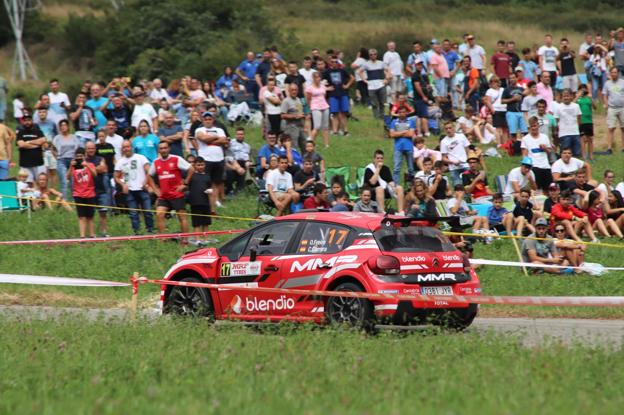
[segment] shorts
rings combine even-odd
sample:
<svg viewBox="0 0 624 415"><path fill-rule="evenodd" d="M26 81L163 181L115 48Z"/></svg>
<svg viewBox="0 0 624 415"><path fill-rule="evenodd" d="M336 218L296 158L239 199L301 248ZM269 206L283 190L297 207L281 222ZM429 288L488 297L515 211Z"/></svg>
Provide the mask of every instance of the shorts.
<svg viewBox="0 0 624 415"><path fill-rule="evenodd" d="M350 110L350 101L348 95L344 95L336 97L330 96L329 99L330 111L332 114L341 112L344 113L348 113Z"/></svg>
<svg viewBox="0 0 624 415"><path fill-rule="evenodd" d="M468 225L472 225L474 224L475 216L461 216L459 217L460 225L464 226Z"/></svg>
<svg viewBox="0 0 624 415"><path fill-rule="evenodd" d="M318 130L329 130L329 109L324 110L313 110L312 113L313 125L313 129Z"/></svg>
<svg viewBox="0 0 624 415"><path fill-rule="evenodd" d="M193 227L205 226L210 225L212 221L211 217L207 216L192 216L195 215L211 215L211 210L210 206L191 206L191 221Z"/></svg>
<svg viewBox="0 0 624 415"><path fill-rule="evenodd" d="M608 108L607 113L607 127L610 129L616 128L618 125L622 128L624 128L624 108Z"/></svg>
<svg viewBox="0 0 624 415"><path fill-rule="evenodd" d="M51 150L45 150L43 155L44 161L44 167L48 170L56 170L57 168L57 160Z"/></svg>
<svg viewBox="0 0 624 415"><path fill-rule="evenodd" d="M580 132L582 136L588 137L592 137L594 136L593 123L585 123L580 125Z"/></svg>
<svg viewBox="0 0 624 415"><path fill-rule="evenodd" d="M498 128L507 128L506 113L505 111L495 111L493 115L493 127Z"/></svg>
<svg viewBox="0 0 624 415"><path fill-rule="evenodd" d="M88 198L74 197L74 201L77 205L76 206L77 213L79 218L93 218L95 213L95 208L92 206L82 206L82 204L92 205L96 205L96 198Z"/></svg>
<svg viewBox="0 0 624 415"><path fill-rule="evenodd" d="M500 233L505 232L506 232L506 230L505 226L501 223L489 223L489 226L491 230L495 230Z"/></svg>
<svg viewBox="0 0 624 415"><path fill-rule="evenodd" d="M449 83L450 80L445 78L441 78L439 79L434 79L433 83L435 88L434 93L435 97L444 97L448 96L448 88L450 81Z"/></svg>
<svg viewBox="0 0 624 415"><path fill-rule="evenodd" d="M506 122L509 129L509 134L515 134L519 132L524 134L528 132L525 119L522 112L506 112Z"/></svg>
<svg viewBox="0 0 624 415"><path fill-rule="evenodd" d="M415 114L417 117L422 118L428 118L428 103L423 100L414 100Z"/></svg>
<svg viewBox="0 0 624 415"><path fill-rule="evenodd" d="M206 173L210 176L212 183L218 184L223 183L223 178L225 169L225 165L224 161L215 162L207 161L205 163L205 169Z"/></svg>
<svg viewBox="0 0 624 415"><path fill-rule="evenodd" d="M183 211L185 210L186 202L184 197L176 199L169 199L167 200L158 198L157 203L156 202L157 207L165 207L169 209L170 210L179 211Z"/></svg>
<svg viewBox="0 0 624 415"><path fill-rule="evenodd" d="M106 192L104 192L96 194L96 204L100 206L111 206L110 194ZM98 210L100 212L106 212L110 209L107 207L99 207Z"/></svg>

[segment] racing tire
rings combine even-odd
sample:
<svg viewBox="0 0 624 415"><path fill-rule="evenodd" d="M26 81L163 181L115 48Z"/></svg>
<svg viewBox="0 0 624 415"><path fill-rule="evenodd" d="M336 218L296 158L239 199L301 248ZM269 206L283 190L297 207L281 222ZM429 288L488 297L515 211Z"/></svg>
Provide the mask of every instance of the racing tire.
<svg viewBox="0 0 624 415"><path fill-rule="evenodd" d="M462 331L469 327L477 316L478 308L478 304L469 304L469 306L465 308L458 308L446 309L444 314L438 317L432 321L434 325L436 325L453 330Z"/></svg>
<svg viewBox="0 0 624 415"><path fill-rule="evenodd" d="M329 297L325 306L327 321L332 325L345 325L353 328L362 329L370 333L375 332L375 322L374 307L370 300L361 298L345 297ZM360 285L350 282L346 282L335 287L334 291L366 292Z"/></svg>
<svg viewBox="0 0 624 415"><path fill-rule="evenodd" d="M169 314L192 317L207 317L214 320L214 308L211 296L208 289L202 288L183 286L172 286L166 299L163 309L163 314ZM187 277L180 280L181 282L204 283L200 278L192 277Z"/></svg>

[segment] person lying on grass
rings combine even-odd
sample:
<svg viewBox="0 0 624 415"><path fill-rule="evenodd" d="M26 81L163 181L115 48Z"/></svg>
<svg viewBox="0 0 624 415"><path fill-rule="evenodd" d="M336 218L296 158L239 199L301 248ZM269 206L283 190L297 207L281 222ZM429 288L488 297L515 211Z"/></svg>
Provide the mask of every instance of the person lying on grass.
<svg viewBox="0 0 624 415"><path fill-rule="evenodd" d="M524 262L544 265L544 268L533 268L533 272L537 274L543 273L560 274L571 274L575 271L571 268L559 268L549 267L549 265L566 266L570 265L569 261L562 255L556 247L554 242L547 233L548 227L548 223L543 217L536 221L535 227L536 231L528 237L531 238L547 238L543 240L531 239L526 239L523 241L521 254Z"/></svg>
<svg viewBox="0 0 624 415"><path fill-rule="evenodd" d="M570 190L566 190L560 193L559 202L552 207L550 219L552 229L555 223L560 222L566 229L567 234L575 240L580 242L581 240L579 233L583 230L592 242L598 242L586 213L575 207L572 203L572 196Z"/></svg>

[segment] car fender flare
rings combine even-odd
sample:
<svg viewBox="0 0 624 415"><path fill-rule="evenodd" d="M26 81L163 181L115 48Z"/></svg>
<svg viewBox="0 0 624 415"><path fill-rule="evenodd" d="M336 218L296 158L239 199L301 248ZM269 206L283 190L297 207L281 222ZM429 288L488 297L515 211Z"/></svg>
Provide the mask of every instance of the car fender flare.
<svg viewBox="0 0 624 415"><path fill-rule="evenodd" d="M333 285L335 285L335 281L348 277L349 279L357 281L364 288L366 292L372 292L369 284L360 274L360 272L354 272L361 268L362 264L358 263L352 264L341 264L324 273L319 281L318 290L326 290Z"/></svg>

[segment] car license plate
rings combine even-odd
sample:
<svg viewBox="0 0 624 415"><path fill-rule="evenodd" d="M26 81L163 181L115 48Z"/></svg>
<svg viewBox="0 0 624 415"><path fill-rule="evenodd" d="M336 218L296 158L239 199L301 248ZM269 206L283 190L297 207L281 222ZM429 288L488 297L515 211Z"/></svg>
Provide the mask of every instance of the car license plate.
<svg viewBox="0 0 624 415"><path fill-rule="evenodd" d="M453 295L453 291L451 286L430 286L428 287L421 287L421 294L426 295L434 295L449 296Z"/></svg>

